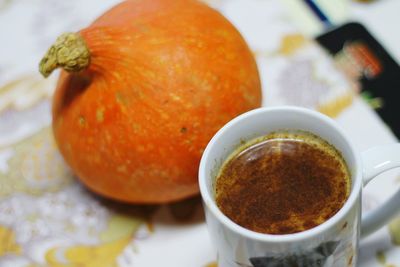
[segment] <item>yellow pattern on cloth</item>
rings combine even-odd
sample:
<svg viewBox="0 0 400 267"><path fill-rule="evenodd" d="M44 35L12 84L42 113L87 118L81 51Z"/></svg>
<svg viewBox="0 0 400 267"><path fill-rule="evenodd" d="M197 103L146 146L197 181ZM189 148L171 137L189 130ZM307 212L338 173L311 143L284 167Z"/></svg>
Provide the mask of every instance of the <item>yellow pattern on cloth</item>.
<svg viewBox="0 0 400 267"><path fill-rule="evenodd" d="M392 220L389 225L389 233L391 237L392 243L398 246L400 246L400 217L399 217Z"/></svg>
<svg viewBox="0 0 400 267"><path fill-rule="evenodd" d="M145 224L143 217L131 215L122 209L115 210L109 207L103 207L102 203L88 195L74 178L73 174L63 160L57 149L50 127L45 127L31 136L4 149L12 149L12 155L7 161L7 170L0 173L0 257L4 255L17 255L23 258L31 253L25 249L25 245L35 239L47 236L46 227L55 228L52 233L56 236L70 235L72 239L68 245L60 243L42 250L46 266L54 267L65 266L97 266L102 267L117 266L117 258L132 241L135 233L140 226ZM43 262L30 262L30 267L42 266ZM30 239L17 229L28 229ZM95 221L86 225L82 222L73 222L82 219ZM64 218L59 218L52 213L58 213ZM87 238L80 237L83 230ZM41 247L41 243L35 243L37 248ZM82 216L76 213L81 210ZM19 227L22 222L23 228ZM64 197L68 195L71 199ZM105 225L101 227L96 224Z"/></svg>
<svg viewBox="0 0 400 267"><path fill-rule="evenodd" d="M26 193L34 195L39 195L48 192L54 192L59 190L73 181L72 173L63 160L57 149L52 133L51 128L47 127L30 137L12 146L14 150L14 154L8 162L9 169L7 173L0 173L0 197L4 197L17 192Z"/></svg>
<svg viewBox="0 0 400 267"><path fill-rule="evenodd" d="M12 230L0 225L0 257L5 255L8 254L20 254L21 252L21 247L16 243L15 239L15 235L13 231Z"/></svg>
<svg viewBox="0 0 400 267"><path fill-rule="evenodd" d="M282 38L281 43L279 50L279 53L283 55L288 56L293 55L296 51L302 47L307 44L308 40L304 35L300 34L290 34L292 35L287 35Z"/></svg>
<svg viewBox="0 0 400 267"><path fill-rule="evenodd" d="M47 252L46 256L46 260L49 265L53 267L79 266L86 267L102 267L117 266L116 259L121 253L129 243L131 240L130 236L125 238L117 240L112 242L106 243L96 246L76 246L68 248L54 248ZM62 259L58 259L61 255Z"/></svg>
<svg viewBox="0 0 400 267"><path fill-rule="evenodd" d="M128 216L120 215L116 215L111 217L108 224L108 228L100 234L101 244L89 246L87 245L79 245L67 247L56 247L48 250L45 257L48 264L53 267L79 266L86 267L106 267L117 266L116 259L128 245L132 241L133 235L142 223L140 220L136 220Z"/></svg>
<svg viewBox="0 0 400 267"><path fill-rule="evenodd" d="M319 106L317 109L319 112L323 113L328 116L332 117L336 117L345 109L349 106L350 106L352 102L354 97L354 93L350 92L348 92L348 93L338 97L330 102L324 104Z"/></svg>
<svg viewBox="0 0 400 267"><path fill-rule="evenodd" d="M349 80L348 88L336 96L332 97L328 100L323 102L318 103L318 104L315 108L322 113L328 116L333 117L337 116L344 110L351 105L354 97L354 92L351 87L352 85ZM298 33L295 33L284 36L281 41L280 47L278 53L286 57L292 57L308 46L314 45L311 40L310 40L303 35ZM326 91L325 94L329 94Z"/></svg>
<svg viewBox="0 0 400 267"><path fill-rule="evenodd" d="M17 110L27 109L37 104L40 100L48 98L52 96L54 90L55 78L44 79L38 74L33 74L31 75L25 75L10 81L0 86L0 115L1 112L11 108Z"/></svg>
<svg viewBox="0 0 400 267"><path fill-rule="evenodd" d="M264 72L269 89L264 97L264 105L268 106L273 105L292 105L305 107L317 110L331 117L335 117L352 104L355 94L355 83L338 70L337 66L329 55L314 41L295 31L294 31L281 36L277 45L274 49L255 50L254 54L261 63L260 65Z"/></svg>

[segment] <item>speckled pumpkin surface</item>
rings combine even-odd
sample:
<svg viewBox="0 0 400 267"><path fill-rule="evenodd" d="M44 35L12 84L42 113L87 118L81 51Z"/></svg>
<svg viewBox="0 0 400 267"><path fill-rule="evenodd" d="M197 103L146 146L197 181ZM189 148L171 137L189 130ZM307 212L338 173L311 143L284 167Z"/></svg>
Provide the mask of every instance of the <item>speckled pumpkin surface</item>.
<svg viewBox="0 0 400 267"><path fill-rule="evenodd" d="M91 189L105 196L120 200L137 203L161 203L181 199L198 193L197 172L200 157L207 143L218 129L235 116L261 105L261 87L256 63L247 45L239 33L220 13L197 1L171 0L155 0L151 1L126 1L116 6L99 18L89 27L81 31L77 38L82 37L91 56L86 69L76 74L62 72L54 97L53 108L53 126L55 138L63 156L82 181ZM72 49L65 52L71 54L76 52Z"/></svg>

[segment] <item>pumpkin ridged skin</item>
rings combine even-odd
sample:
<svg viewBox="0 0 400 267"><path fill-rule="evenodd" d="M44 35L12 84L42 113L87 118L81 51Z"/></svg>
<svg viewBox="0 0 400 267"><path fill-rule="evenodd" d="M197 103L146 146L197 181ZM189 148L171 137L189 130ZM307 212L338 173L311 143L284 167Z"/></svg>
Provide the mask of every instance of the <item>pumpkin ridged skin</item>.
<svg viewBox="0 0 400 267"><path fill-rule="evenodd" d="M164 203L182 199L198 193L197 172L200 159L206 145L216 131L232 118L246 111L259 107L261 103L261 88L256 63L247 45L236 29L218 12L195 0L132 0L119 4L100 17L91 26L79 32L86 42L91 54L90 64L87 69L75 74L62 71L58 82L53 101L53 128L56 141L63 156L82 182L94 191L106 197L133 203Z"/></svg>

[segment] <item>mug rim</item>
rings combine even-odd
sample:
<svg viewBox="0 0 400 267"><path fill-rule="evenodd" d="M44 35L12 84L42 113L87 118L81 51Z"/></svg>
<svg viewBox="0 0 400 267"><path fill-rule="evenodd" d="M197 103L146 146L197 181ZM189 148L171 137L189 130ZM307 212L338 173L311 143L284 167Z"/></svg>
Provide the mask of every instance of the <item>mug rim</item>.
<svg viewBox="0 0 400 267"><path fill-rule="evenodd" d="M223 225L227 226L230 230L243 236L251 239L263 242L279 243L286 242L295 242L300 241L314 237L326 231L338 223L354 206L357 200L362 187L361 160L352 143L344 132L334 120L320 112L305 108L292 106L280 106L278 107L263 107L251 110L236 117L224 125L212 138L207 145L202 156L199 167L199 184L201 196L206 207ZM336 134L341 135L346 145L351 151L351 155L355 160L355 166L348 166L354 169L353 185L350 194L345 203L336 214L324 222L310 229L296 233L275 235L256 232L241 226L234 222L223 213L217 206L213 197L209 194L206 182L210 173L206 173L206 162L215 159L210 158L210 150L218 141L232 126L237 124L261 113L278 112L286 112L288 111L303 114L318 120L322 120L336 130Z"/></svg>

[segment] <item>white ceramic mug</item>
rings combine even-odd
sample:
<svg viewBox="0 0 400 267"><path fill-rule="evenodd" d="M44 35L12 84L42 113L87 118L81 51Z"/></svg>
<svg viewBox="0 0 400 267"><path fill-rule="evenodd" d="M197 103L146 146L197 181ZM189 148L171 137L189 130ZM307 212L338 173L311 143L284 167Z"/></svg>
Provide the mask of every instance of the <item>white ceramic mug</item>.
<svg viewBox="0 0 400 267"><path fill-rule="evenodd" d="M218 267L283 267L288 266L311 267L339 267L356 266L360 235L367 235L380 227L400 209L400 191L393 196L383 207L361 216L361 207L362 187L381 172L400 166L400 144L378 147L368 150L361 154L357 153L350 141L336 123L328 117L317 112L306 109L294 107L280 107L276 108L262 108L250 111L235 118L218 131L209 143L203 154L200 165L199 174L200 189L204 204L208 229L218 252ZM219 210L214 199L214 182L219 169L227 157L243 142L275 131L288 129L308 131L323 138L338 149L342 154L351 172L352 185L350 194L344 205L335 215L325 222L311 229L294 234L274 235L258 233L242 227L232 221Z"/></svg>

